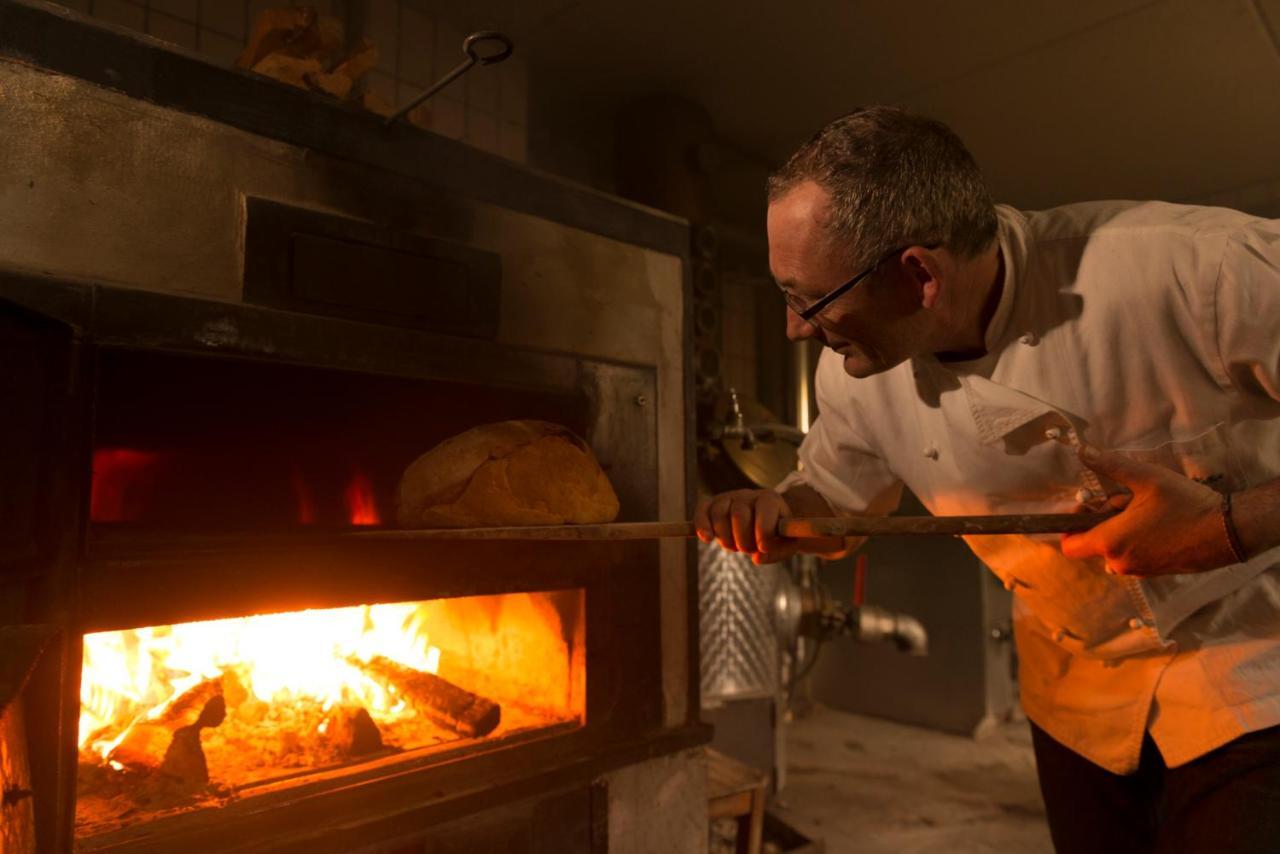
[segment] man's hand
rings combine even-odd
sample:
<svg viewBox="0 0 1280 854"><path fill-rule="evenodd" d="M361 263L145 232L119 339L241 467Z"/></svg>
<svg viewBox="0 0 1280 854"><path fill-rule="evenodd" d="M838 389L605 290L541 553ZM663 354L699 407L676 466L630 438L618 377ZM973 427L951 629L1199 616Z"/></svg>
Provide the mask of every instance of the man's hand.
<svg viewBox="0 0 1280 854"><path fill-rule="evenodd" d="M1105 508L1122 510L1119 514L1082 533L1062 535L1062 552L1069 558L1103 557L1108 572L1124 575L1149 576L1207 571L1236 562L1220 516L1222 497L1216 490L1164 467L1135 461L1115 452L1106 452L1086 446L1080 452L1082 462L1099 474L1128 488L1130 494L1112 495Z"/></svg>
<svg viewBox="0 0 1280 854"><path fill-rule="evenodd" d="M755 564L774 563L785 559L799 551L799 542L794 539L779 537L776 532L779 519L792 516L791 510L781 495L773 490L737 490L701 500L695 509L694 521L698 537L704 542L718 541L726 550L750 553Z"/></svg>

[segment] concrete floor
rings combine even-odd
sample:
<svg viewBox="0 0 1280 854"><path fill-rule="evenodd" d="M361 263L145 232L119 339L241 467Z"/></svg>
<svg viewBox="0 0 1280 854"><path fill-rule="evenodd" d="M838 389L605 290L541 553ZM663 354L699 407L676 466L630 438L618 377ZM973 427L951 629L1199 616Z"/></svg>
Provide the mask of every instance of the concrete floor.
<svg viewBox="0 0 1280 854"><path fill-rule="evenodd" d="M1026 723L1011 723L980 741L818 707L810 716L792 723L787 734L787 783L772 811L810 838L823 838L828 854L911 854L915 852L1015 852L1031 854L1052 852Z"/></svg>

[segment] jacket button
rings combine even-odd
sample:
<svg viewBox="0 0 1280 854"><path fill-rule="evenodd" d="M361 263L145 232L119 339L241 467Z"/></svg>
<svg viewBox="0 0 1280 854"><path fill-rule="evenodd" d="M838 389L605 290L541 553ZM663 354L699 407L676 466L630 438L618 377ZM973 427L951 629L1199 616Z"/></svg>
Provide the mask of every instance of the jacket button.
<svg viewBox="0 0 1280 854"><path fill-rule="evenodd" d="M1044 434L1047 439L1054 441L1061 439L1063 435L1062 428L1054 426L1056 427L1051 427L1045 430Z"/></svg>
<svg viewBox="0 0 1280 854"><path fill-rule="evenodd" d="M1012 591L1020 584L1019 580L1011 576L1008 578L1004 579L1003 584L1004 588L1008 591Z"/></svg>
<svg viewBox="0 0 1280 854"><path fill-rule="evenodd" d="M924 449L923 454L924 457L931 460L937 460L940 455L939 450L934 446L930 446Z"/></svg>
<svg viewBox="0 0 1280 854"><path fill-rule="evenodd" d="M1032 346L1036 344L1038 339L1035 334L1031 332L1026 332L1019 337L1019 342L1024 345Z"/></svg>
<svg viewBox="0 0 1280 854"><path fill-rule="evenodd" d="M1142 618L1134 617L1128 621L1129 628L1133 630L1140 630L1148 627L1148 622Z"/></svg>
<svg viewBox="0 0 1280 854"><path fill-rule="evenodd" d="M1060 628L1055 631L1053 635L1053 639L1055 643L1060 643L1067 637L1067 633L1065 629Z"/></svg>
<svg viewBox="0 0 1280 854"><path fill-rule="evenodd" d="M1095 495L1094 490L1087 488L1080 488L1075 494L1076 501L1080 504L1085 504L1094 499Z"/></svg>

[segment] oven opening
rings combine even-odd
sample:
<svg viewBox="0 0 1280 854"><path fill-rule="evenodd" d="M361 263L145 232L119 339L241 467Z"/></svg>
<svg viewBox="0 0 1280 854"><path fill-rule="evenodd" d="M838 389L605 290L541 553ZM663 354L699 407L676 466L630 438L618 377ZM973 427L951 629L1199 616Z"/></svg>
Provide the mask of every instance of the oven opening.
<svg viewBox="0 0 1280 854"><path fill-rule="evenodd" d="M585 436L590 402L581 394L402 377L232 358L109 349L100 354L89 515L95 535L124 539L132 537L342 532L395 527L397 485L406 467L435 444L480 424L511 419L553 421Z"/></svg>
<svg viewBox="0 0 1280 854"><path fill-rule="evenodd" d="M466 752L568 731L585 724L585 595L581 588L320 609L101 632L84 635L77 789L77 836L92 836L181 812L206 809L318 781L336 784L354 774L403 772L407 763L427 764Z"/></svg>

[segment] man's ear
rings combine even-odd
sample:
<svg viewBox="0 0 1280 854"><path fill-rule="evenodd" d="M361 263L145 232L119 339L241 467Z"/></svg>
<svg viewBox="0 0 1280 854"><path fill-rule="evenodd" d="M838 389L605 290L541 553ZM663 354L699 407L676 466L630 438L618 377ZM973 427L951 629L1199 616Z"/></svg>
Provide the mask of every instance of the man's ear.
<svg viewBox="0 0 1280 854"><path fill-rule="evenodd" d="M935 307L940 297L943 288L942 267L940 260L934 251L922 246L914 246L904 251L900 259L905 270L920 291L922 307L927 310Z"/></svg>

